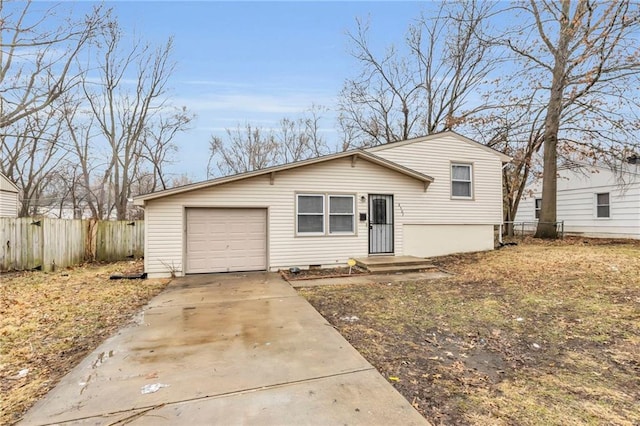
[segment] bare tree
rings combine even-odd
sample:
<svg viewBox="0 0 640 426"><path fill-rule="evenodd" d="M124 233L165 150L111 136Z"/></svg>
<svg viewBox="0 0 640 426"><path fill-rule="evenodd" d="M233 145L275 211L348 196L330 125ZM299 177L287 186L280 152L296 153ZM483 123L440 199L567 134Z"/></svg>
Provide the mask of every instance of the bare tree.
<svg viewBox="0 0 640 426"><path fill-rule="evenodd" d="M320 124L325 108L314 104L302 117L296 119L282 118L278 123L279 127L272 129L261 128L248 123L243 128L239 125L234 129L226 129L226 138L212 136L210 143L210 156L207 171L208 176L215 176L217 171L224 175L241 173L256 170L275 165L298 161L327 154L330 149L321 133Z"/></svg>
<svg viewBox="0 0 640 426"><path fill-rule="evenodd" d="M56 170L65 160L67 152L62 142L63 138L63 129L59 110L50 105L45 109L30 114L20 121L6 127L4 132L0 133L0 170L20 187L22 195L19 217L39 214L38 207L49 207L55 200L45 196L48 186L55 177Z"/></svg>
<svg viewBox="0 0 640 426"><path fill-rule="evenodd" d="M544 118L541 137L544 155L542 206L536 237L555 238L557 214L557 168L559 156L596 160L605 156L621 157L630 152L629 144L625 144L626 137L637 135L640 127L637 113L638 103L637 91L640 66L640 51L635 34L640 30L640 10L637 3L627 0L597 3L587 0L569 1L530 0L508 11L519 13L519 24L498 40L499 44L508 48L524 66L520 73L527 75L545 96L537 99Z"/></svg>
<svg viewBox="0 0 640 426"><path fill-rule="evenodd" d="M210 143L210 156L207 168L207 176L215 176L214 162L220 172L224 175L236 174L261 169L276 164L278 152L278 144L272 132L265 131L248 123L243 128L239 125L234 129L226 129L228 143L219 136L212 136Z"/></svg>
<svg viewBox="0 0 640 426"><path fill-rule="evenodd" d="M56 168L54 178L49 186L58 203L52 210L60 218L66 218L81 219L86 216L87 202L89 197L82 184L81 166L75 160L71 154L70 158Z"/></svg>
<svg viewBox="0 0 640 426"><path fill-rule="evenodd" d="M296 119L284 118L279 121L280 127L274 134L275 139L277 143L277 155L275 161L277 163L287 163L319 156L327 153L329 148L321 134L320 128L321 114L325 109L314 104L303 117Z"/></svg>
<svg viewBox="0 0 640 426"><path fill-rule="evenodd" d="M542 136L544 120L543 111L536 103L536 88L528 92L521 98L515 97L510 87L505 88L504 79L496 79L497 88L484 95L497 101L498 106L469 118L463 126L464 131L478 141L511 157L512 161L503 167L502 171L503 191L503 210L507 233L511 236L513 231L512 223L515 219L519 204L527 186L531 182L531 178L541 176L542 166L537 155L542 145Z"/></svg>
<svg viewBox="0 0 640 426"><path fill-rule="evenodd" d="M36 8L31 1L23 2L12 2L0 0L0 129L5 128L33 114L45 109L77 82L79 73L73 65L77 57L104 24L107 16L102 7L97 7L88 15L76 20L64 19L59 26L52 25L53 19L60 19L57 14L63 11L61 6L57 5L43 11Z"/></svg>
<svg viewBox="0 0 640 426"><path fill-rule="evenodd" d="M192 117L185 108L177 109L167 104L167 83L175 65L170 58L172 40L158 49L136 40L130 48L124 47L122 31L109 12L98 7L81 19L72 18L70 9L60 5L43 9L39 3L0 1L0 122L2 146L1 168L22 187L24 195L22 214L37 212L38 207L53 205L58 215L67 215L70 207L76 216L88 209L93 218L109 218L114 210L118 219L125 219L133 184L146 173L150 173L151 189L166 188L167 177L164 169L175 149L173 141L177 133L187 129ZM65 19L60 15L68 12L70 17Z"/></svg>
<svg viewBox="0 0 640 426"><path fill-rule="evenodd" d="M173 114L161 116L147 126L144 131L144 136L141 145L141 159L145 161L153 170L151 174L152 178L151 185L147 188L145 192L150 192L167 189L171 184L168 180L165 170L165 166L171 163L171 155L177 151L177 147L174 142L175 136L179 133L188 129L194 115L189 114L186 107L179 109L175 109Z"/></svg>
<svg viewBox="0 0 640 426"><path fill-rule="evenodd" d="M172 177L171 179L170 186L172 188L187 185L193 183L192 179L190 178L185 174L180 174L180 175Z"/></svg>
<svg viewBox="0 0 640 426"><path fill-rule="evenodd" d="M67 130L71 155L77 167L74 173L76 175L73 181L67 183L74 186L73 197L81 199L88 209L92 218L101 219L108 218L114 207L113 203L110 178L111 174L108 168L109 160L96 152L99 145L95 140L95 117L88 111L82 110L83 98L70 95L63 96L64 110L63 118Z"/></svg>
<svg viewBox="0 0 640 426"><path fill-rule="evenodd" d="M82 88L93 122L100 135L88 135L106 146L105 162L102 171L102 189L108 181L110 193L114 196L114 205L117 219L125 219L127 214L127 204L132 195L131 183L142 169L145 138L153 134L160 145L154 145L150 137L146 139L146 153L152 152L156 159L165 160L165 154L154 150L168 148L176 131L181 131L188 120L183 116L177 119L161 119L162 113L168 107L167 83L175 64L171 61L172 39L158 49L136 40L130 48L122 47L122 30L114 21L99 35L94 58L96 66L89 68L82 82ZM82 144L84 150L94 141L84 140ZM161 134L153 130L154 126L162 128Z"/></svg>
<svg viewBox="0 0 640 426"><path fill-rule="evenodd" d="M356 32L348 34L353 48L352 54L362 68L357 78L347 80L342 90L340 100L340 126L350 141L344 143L344 147L376 145L451 129L471 115L483 109L485 105L471 98L486 80L494 65L489 56L491 46L480 35L484 32L491 5L486 2L464 1L443 3L433 17L422 17L409 27L404 54L393 46L388 48L382 56L376 55L368 40L368 26L358 20Z"/></svg>

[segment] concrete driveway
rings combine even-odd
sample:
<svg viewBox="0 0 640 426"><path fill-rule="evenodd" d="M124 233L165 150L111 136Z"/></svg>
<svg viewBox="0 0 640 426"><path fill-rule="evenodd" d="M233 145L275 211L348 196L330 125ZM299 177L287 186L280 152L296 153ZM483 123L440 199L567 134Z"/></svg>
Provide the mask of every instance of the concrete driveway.
<svg viewBox="0 0 640 426"><path fill-rule="evenodd" d="M68 422L79 424L167 424L276 425L299 424L425 425L426 421L363 357L278 275L266 273L199 275L174 280L164 292L152 300L132 325L126 327L105 342L62 379L59 385L29 411L22 424L55 424Z"/></svg>

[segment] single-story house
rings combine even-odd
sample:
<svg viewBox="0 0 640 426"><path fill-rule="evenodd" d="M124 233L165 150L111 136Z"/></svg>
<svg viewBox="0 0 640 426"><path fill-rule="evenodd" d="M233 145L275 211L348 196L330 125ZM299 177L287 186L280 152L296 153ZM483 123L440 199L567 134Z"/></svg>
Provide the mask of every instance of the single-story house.
<svg viewBox="0 0 640 426"><path fill-rule="evenodd" d="M631 157L615 171L604 165L597 166L578 163L570 163L558 168L557 193L557 221L564 221L564 234L592 237L623 238L640 239L640 158ZM534 223L538 220L542 203L542 179L534 181L527 187L521 200L515 220L517 222Z"/></svg>
<svg viewBox="0 0 640 426"><path fill-rule="evenodd" d="M187 185L135 197L134 203L145 208L145 270L151 277L200 273L282 269L292 267L307 268L313 266L329 267L345 265L348 259L382 254L427 257L470 251L491 250L494 246L494 227L502 223L502 190L501 169L510 157L453 132L444 132L361 150L353 150Z"/></svg>
<svg viewBox="0 0 640 426"><path fill-rule="evenodd" d="M0 173L0 217L17 217L19 209L19 189L12 181L7 178L4 174Z"/></svg>

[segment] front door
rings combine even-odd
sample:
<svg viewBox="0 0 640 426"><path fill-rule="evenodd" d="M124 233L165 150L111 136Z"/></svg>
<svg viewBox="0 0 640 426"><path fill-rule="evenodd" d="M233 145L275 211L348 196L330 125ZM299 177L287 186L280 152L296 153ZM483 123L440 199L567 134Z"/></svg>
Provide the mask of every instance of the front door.
<svg viewBox="0 0 640 426"><path fill-rule="evenodd" d="M393 195L389 195L369 194L369 254L389 254L393 253L394 249L393 199Z"/></svg>

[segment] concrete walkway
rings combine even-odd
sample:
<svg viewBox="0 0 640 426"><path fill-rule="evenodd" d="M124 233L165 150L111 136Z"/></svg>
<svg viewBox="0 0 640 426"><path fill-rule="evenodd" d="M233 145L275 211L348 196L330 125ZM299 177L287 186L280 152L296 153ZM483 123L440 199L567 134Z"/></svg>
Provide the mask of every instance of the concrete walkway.
<svg viewBox="0 0 640 426"><path fill-rule="evenodd" d="M174 280L165 292L153 299L139 316L136 323L126 327L105 342L74 369L44 398L27 413L22 424L55 424L64 423L101 425L130 423L145 425L181 424L190 425L334 425L387 425L391 424L424 425L428 423L367 361L302 298L276 274L255 273L249 274L201 275Z"/></svg>

